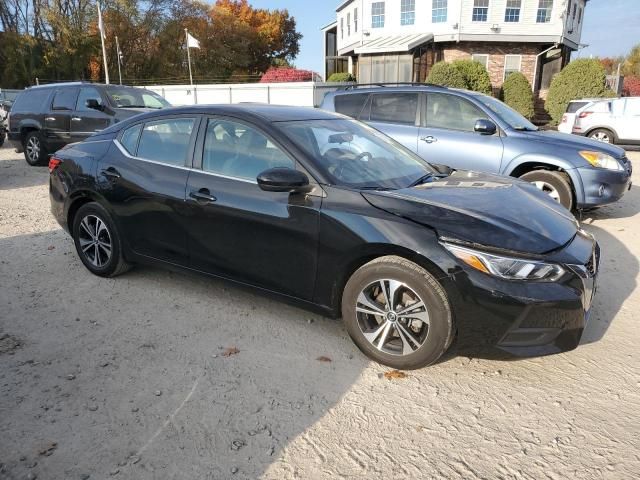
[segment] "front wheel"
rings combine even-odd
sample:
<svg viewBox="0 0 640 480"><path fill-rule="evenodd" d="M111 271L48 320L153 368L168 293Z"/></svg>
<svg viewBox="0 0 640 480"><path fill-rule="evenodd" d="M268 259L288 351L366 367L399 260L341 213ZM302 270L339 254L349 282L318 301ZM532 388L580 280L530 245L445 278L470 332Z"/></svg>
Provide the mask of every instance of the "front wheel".
<svg viewBox="0 0 640 480"><path fill-rule="evenodd" d="M561 172L544 170L536 170L522 175L520 179L531 183L569 210L573 209L573 194L570 182L566 174Z"/></svg>
<svg viewBox="0 0 640 480"><path fill-rule="evenodd" d="M415 263L400 257L386 256L372 261L358 269L347 282L342 297L342 313L347 331L360 350L373 360L393 368L406 370L424 367L436 362L450 345L453 333L451 309L444 289L432 275Z"/></svg>
<svg viewBox="0 0 640 480"><path fill-rule="evenodd" d="M131 267L125 260L123 255L121 238L111 217L104 207L94 201L81 206L74 218L72 233L77 252L85 267L96 275L104 277L112 277L122 274Z"/></svg>

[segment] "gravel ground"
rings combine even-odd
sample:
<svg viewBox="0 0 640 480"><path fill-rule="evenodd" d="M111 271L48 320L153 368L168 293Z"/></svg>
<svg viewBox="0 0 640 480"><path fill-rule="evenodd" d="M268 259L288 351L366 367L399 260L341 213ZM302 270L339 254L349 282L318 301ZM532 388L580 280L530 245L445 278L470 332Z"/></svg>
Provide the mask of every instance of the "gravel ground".
<svg viewBox="0 0 640 480"><path fill-rule="evenodd" d="M217 479L228 478L303 479L356 478L619 479L640 478L640 359L637 322L640 237L640 187L634 187L621 202L586 216L584 226L601 241L603 258L599 289L584 345L568 354L512 362L457 357L400 378L386 379L385 368L369 362L350 342L341 323L277 302L220 281L140 267L115 280L93 277L78 261L71 241L50 216L46 168L29 168L21 157L5 146L0 153L0 479ZM630 157L640 162L640 153L630 153Z"/></svg>

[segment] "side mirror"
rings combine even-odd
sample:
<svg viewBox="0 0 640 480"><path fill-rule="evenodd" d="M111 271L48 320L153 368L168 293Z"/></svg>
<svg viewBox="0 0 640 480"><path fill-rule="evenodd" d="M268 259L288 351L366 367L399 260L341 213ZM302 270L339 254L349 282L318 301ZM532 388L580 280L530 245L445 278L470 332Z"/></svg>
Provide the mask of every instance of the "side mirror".
<svg viewBox="0 0 640 480"><path fill-rule="evenodd" d="M310 191L312 187L306 174L297 170L290 168L281 168L269 169L259 174L257 178L257 182L259 186L263 191L274 192L305 193Z"/></svg>
<svg viewBox="0 0 640 480"><path fill-rule="evenodd" d="M95 99L87 99L85 103L88 108L100 111L103 111L104 109L103 105L102 105Z"/></svg>
<svg viewBox="0 0 640 480"><path fill-rule="evenodd" d="M494 135L497 130L497 126L491 120L485 119L478 119L475 124L474 131L482 135Z"/></svg>

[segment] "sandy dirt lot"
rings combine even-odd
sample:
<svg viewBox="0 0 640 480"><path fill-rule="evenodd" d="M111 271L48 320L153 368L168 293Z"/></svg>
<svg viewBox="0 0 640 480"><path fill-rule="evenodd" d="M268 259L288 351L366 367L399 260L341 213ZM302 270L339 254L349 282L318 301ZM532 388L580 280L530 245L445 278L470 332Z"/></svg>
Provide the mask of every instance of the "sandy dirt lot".
<svg viewBox="0 0 640 480"><path fill-rule="evenodd" d="M362 478L561 479L640 479L640 372L639 325L640 187L635 186L621 202L584 217L584 226L601 241L603 260L594 314L580 349L561 355L510 362L451 356L444 362L390 381L382 375L387 369L368 361L352 344L341 323L277 302L220 281L140 267L119 278L106 280L91 275L78 260L71 241L49 214L48 169L28 167L20 155L5 147L0 152L0 479L223 479L227 478L304 479ZM630 157L640 165L640 153L630 153ZM240 352L226 356L232 346Z"/></svg>

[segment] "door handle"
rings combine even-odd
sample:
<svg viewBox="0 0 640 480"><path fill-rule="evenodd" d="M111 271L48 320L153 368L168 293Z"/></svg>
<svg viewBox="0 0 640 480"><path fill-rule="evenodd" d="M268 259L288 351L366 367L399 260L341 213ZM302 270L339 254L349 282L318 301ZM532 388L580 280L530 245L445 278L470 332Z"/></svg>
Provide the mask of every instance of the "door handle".
<svg viewBox="0 0 640 480"><path fill-rule="evenodd" d="M118 171L114 168L113 167L109 167L109 168L102 170L101 173L102 175L111 179L117 179L121 178L121 176Z"/></svg>
<svg viewBox="0 0 640 480"><path fill-rule="evenodd" d="M45 117L45 121L54 121L57 119L54 117Z"/></svg>
<svg viewBox="0 0 640 480"><path fill-rule="evenodd" d="M70 118L72 119L70 120L75 121L79 121L83 120L79 117L74 117L76 116Z"/></svg>
<svg viewBox="0 0 640 480"><path fill-rule="evenodd" d="M431 136L424 136L426 137L421 137L420 140L425 142L429 144L437 142L439 140L435 137Z"/></svg>
<svg viewBox="0 0 640 480"><path fill-rule="evenodd" d="M215 196L211 195L209 190L203 187L201 190L195 191L190 192L189 196L193 199L200 203L214 203L217 199Z"/></svg>

